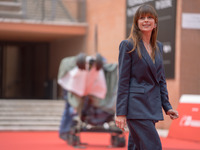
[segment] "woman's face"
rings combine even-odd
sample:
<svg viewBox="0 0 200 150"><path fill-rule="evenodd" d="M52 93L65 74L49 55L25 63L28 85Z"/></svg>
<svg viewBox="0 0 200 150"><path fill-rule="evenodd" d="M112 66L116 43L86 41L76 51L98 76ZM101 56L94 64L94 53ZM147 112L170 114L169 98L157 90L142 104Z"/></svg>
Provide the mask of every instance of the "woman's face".
<svg viewBox="0 0 200 150"><path fill-rule="evenodd" d="M153 16L152 16L148 14L144 15L141 15L138 20L138 25L139 29L143 32L151 32L156 26L155 20L154 20Z"/></svg>

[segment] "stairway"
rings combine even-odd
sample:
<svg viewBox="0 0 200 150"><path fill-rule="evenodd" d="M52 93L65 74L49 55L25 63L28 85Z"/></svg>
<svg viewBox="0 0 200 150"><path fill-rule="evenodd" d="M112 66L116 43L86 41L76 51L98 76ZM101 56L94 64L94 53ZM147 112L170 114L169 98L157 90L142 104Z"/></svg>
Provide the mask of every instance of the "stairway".
<svg viewBox="0 0 200 150"><path fill-rule="evenodd" d="M59 128L60 123L62 115L65 105L65 101L61 100L0 100L0 131L52 131L57 131Z"/></svg>

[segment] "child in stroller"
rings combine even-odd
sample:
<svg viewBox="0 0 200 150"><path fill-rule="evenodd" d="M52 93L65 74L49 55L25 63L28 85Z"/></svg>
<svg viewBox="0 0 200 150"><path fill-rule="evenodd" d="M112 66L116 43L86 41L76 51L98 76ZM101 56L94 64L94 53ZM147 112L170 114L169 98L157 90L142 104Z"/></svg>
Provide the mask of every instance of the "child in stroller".
<svg viewBox="0 0 200 150"><path fill-rule="evenodd" d="M69 145L76 146L82 146L82 143L80 141L80 136L79 136L81 132L106 132L111 133L111 145L115 147L125 147L125 138L121 130L115 126L114 120L116 96L117 86L117 64L109 64L103 63L103 58L98 53L95 58L90 57L90 61L86 61L86 55L81 53L77 56L73 57L65 58L62 60L59 68L58 81L62 88L64 92L63 96L66 101L66 105L65 109L61 123L59 132L60 138L64 139ZM68 73L76 67L81 71L85 70L88 72L92 72L93 67L99 74L87 74L92 76L84 78L84 80L89 80L85 83L84 87L88 87L88 89L84 90L85 93L81 95L80 81L77 77L78 75L73 74L73 77L76 76L75 84L78 84L79 91L78 92L71 88L74 86L71 84L69 88L65 85L72 82L66 74L70 74ZM100 72L101 72L100 82L97 81L97 77L95 80L94 78L95 75L99 78ZM90 84L89 86L85 85L89 82L96 85L95 86ZM82 78L85 75L81 75ZM99 90L93 90L97 88ZM90 82L92 80L94 82ZM96 84L99 83L99 85Z"/></svg>

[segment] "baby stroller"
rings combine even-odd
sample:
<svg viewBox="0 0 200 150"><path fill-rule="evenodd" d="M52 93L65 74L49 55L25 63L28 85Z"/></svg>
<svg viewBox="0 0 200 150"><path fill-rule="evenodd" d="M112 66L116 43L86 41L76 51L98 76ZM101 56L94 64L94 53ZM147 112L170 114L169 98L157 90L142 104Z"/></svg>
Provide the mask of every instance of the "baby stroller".
<svg viewBox="0 0 200 150"><path fill-rule="evenodd" d="M76 56L65 58L61 61L58 74L58 83L62 87L64 92L63 96L66 101L66 105L61 124L59 132L60 137L64 140L70 145L75 147L79 147L83 145L80 139L80 132L106 132L111 134L111 146L116 147L124 147L126 142L125 141L125 137L123 133L120 129L116 127L114 121L115 109L117 86L117 64L106 64L100 54L97 54L96 57L89 57L82 53ZM72 82L71 78L75 78Z"/></svg>

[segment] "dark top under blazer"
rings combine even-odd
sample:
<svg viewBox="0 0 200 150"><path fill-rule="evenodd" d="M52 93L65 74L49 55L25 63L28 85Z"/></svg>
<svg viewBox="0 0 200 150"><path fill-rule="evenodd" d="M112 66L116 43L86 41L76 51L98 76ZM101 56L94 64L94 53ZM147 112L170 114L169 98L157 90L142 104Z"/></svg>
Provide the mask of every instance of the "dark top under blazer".
<svg viewBox="0 0 200 150"><path fill-rule="evenodd" d="M140 60L137 49L130 53L127 53L133 48L133 44L132 40L124 40L120 43L119 50L119 60L118 58L119 66L119 78L117 98L116 111L117 116L121 115L125 115L129 119L142 119L159 120L163 120L162 108L164 109L165 113L172 108L169 102L168 97L168 93L167 89L166 84L164 69L162 56L163 46L159 41L157 44L159 49L156 53L155 58L155 65L153 62L143 44L142 39L139 43L142 57Z"/></svg>

